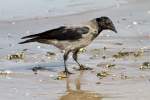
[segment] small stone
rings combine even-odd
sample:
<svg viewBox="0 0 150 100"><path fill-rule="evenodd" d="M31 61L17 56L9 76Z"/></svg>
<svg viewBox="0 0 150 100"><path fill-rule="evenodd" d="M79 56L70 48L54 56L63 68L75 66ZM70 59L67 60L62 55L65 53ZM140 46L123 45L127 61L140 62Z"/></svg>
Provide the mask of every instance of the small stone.
<svg viewBox="0 0 150 100"><path fill-rule="evenodd" d="M137 25L139 23L135 21L132 22L133 25Z"/></svg>
<svg viewBox="0 0 150 100"><path fill-rule="evenodd" d="M106 56L102 56L103 59L106 59Z"/></svg>
<svg viewBox="0 0 150 100"><path fill-rule="evenodd" d="M101 84L101 82L96 82L96 84Z"/></svg>
<svg viewBox="0 0 150 100"><path fill-rule="evenodd" d="M38 49L42 48L40 47L42 46L37 46Z"/></svg>

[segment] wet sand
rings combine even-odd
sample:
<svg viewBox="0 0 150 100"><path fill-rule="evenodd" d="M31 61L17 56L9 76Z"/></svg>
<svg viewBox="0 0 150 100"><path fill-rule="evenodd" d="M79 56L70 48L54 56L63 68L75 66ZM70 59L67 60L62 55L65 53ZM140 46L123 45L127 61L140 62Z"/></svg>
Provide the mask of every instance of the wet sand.
<svg viewBox="0 0 150 100"><path fill-rule="evenodd" d="M150 18L150 6L149 8L150 0L135 0L127 4L123 5L119 7L115 7L102 10L96 10L88 11L84 13L76 14L68 16L54 17L49 17L30 19L25 20L5 21L1 21L0 26L1 37L0 48L0 94L1 100L68 100L149 100L150 98L149 92L150 88L150 68L146 67L147 68L140 69L144 62L150 62ZM67 78L59 80L57 79L58 75L63 69L63 63L62 54L59 50L54 47L36 43L21 45L17 43L21 41L20 37L30 34L32 34L56 27L60 25L77 24L102 15L105 15L111 17L118 29L118 34L106 31L102 32L101 36L98 37L91 45L87 47L85 52L80 54L79 58L81 63L93 68L93 71L88 71L80 72L75 70L74 67L78 67L72 59L68 59L68 67L70 71L75 73ZM13 60L8 59L11 55L18 52L23 52L25 56L21 59L17 59ZM36 67L44 68L36 73L39 74L34 74L32 70L35 66ZM127 52L126 54L118 58L113 55L118 55L118 52ZM47 52L53 52L57 55L47 55Z"/></svg>

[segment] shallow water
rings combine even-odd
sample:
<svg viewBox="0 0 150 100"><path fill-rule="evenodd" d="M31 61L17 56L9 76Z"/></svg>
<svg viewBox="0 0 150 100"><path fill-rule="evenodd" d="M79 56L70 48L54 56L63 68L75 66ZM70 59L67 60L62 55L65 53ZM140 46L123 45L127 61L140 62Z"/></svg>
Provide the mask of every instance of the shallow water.
<svg viewBox="0 0 150 100"><path fill-rule="evenodd" d="M39 17L55 16L75 14L88 11L99 9L102 9L114 6L118 6L123 3L127 3L126 2L125 0L94 0L96 1L90 0L12 0L14 1L6 0L0 0L0 20L6 20L23 19Z"/></svg>

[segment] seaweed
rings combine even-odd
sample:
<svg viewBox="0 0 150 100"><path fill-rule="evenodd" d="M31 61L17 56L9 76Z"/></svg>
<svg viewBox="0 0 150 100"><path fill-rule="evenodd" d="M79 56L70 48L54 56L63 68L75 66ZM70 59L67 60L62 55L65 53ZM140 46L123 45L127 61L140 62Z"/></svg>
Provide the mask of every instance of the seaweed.
<svg viewBox="0 0 150 100"><path fill-rule="evenodd" d="M122 58L130 56L139 57L143 55L143 52L142 51L132 52L126 52L120 51L116 54L112 56L117 59L118 58Z"/></svg>
<svg viewBox="0 0 150 100"><path fill-rule="evenodd" d="M141 66L140 67L141 70L148 69L150 69L150 62L143 62Z"/></svg>
<svg viewBox="0 0 150 100"><path fill-rule="evenodd" d="M18 52L18 53L10 55L7 56L7 59L10 60L23 59L24 59L24 55L25 57L24 52Z"/></svg>
<svg viewBox="0 0 150 100"><path fill-rule="evenodd" d="M98 75L95 75L101 79L108 76L109 75L110 75L108 71L102 71L96 74Z"/></svg>

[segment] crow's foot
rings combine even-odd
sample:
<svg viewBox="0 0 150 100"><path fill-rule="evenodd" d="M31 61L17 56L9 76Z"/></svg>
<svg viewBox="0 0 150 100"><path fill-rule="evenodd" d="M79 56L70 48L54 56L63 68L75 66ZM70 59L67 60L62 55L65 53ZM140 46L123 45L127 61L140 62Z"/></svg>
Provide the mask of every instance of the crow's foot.
<svg viewBox="0 0 150 100"><path fill-rule="evenodd" d="M65 76L71 75L69 74L74 74L72 73L67 70L66 70L62 72L65 74L67 75Z"/></svg>

